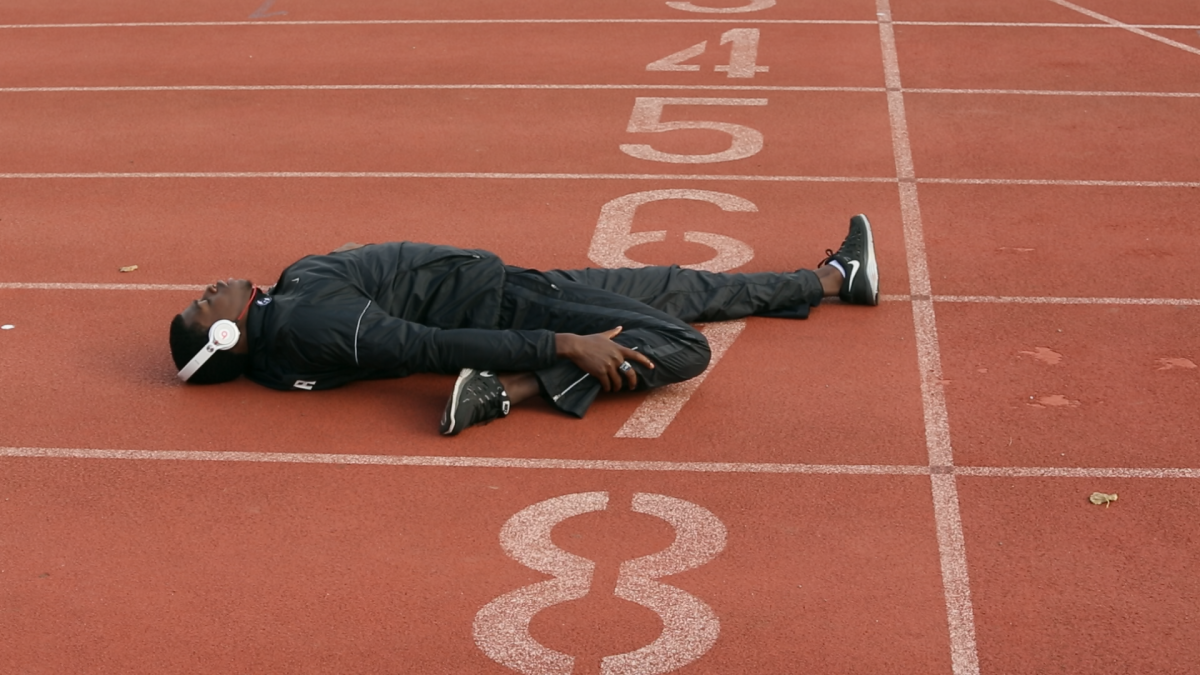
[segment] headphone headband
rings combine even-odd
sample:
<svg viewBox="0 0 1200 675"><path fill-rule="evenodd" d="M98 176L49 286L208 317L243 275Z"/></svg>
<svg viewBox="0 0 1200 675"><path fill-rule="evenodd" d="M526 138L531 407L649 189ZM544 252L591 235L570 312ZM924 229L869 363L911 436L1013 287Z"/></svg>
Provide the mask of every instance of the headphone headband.
<svg viewBox="0 0 1200 675"><path fill-rule="evenodd" d="M178 373L179 379L186 382L218 351L228 350L234 347L240 339L240 332L235 322L223 318L213 323L209 330L209 341Z"/></svg>

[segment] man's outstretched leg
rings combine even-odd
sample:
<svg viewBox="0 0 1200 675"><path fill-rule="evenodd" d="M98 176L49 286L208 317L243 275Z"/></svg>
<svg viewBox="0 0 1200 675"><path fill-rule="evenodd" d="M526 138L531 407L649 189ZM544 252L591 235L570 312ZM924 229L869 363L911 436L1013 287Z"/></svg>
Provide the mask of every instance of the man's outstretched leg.
<svg viewBox="0 0 1200 675"><path fill-rule="evenodd" d="M876 305L878 297L878 274L870 225L865 215L857 215L851 219L848 233L837 252L826 249L826 256L814 270L801 269L793 272L719 273L700 271L671 266L618 269L590 268L574 270L554 270L546 273L551 279L565 279L618 294L636 300L689 323L735 320L749 316L766 316L788 318L806 318L811 307L818 305L823 297L838 296L844 303Z"/></svg>
<svg viewBox="0 0 1200 675"><path fill-rule="evenodd" d="M696 377L708 365L708 343L687 322L731 320L754 315L802 318L825 297L837 295L846 303L876 305L878 300L878 273L869 221L862 215L852 218L849 233L837 251L828 250L818 269L783 273L721 274L666 267L615 270L593 269L541 273L514 268L513 287L505 293L515 303L500 328L545 328L561 332L600 333L623 325L627 330L613 341L638 352L619 367L645 389ZM566 358L553 367L537 373L497 373L463 369L442 418L441 433L453 436L468 426L507 415L512 405L540 391L562 411L581 417L600 390L602 383ZM661 367L651 370L643 361L648 354Z"/></svg>

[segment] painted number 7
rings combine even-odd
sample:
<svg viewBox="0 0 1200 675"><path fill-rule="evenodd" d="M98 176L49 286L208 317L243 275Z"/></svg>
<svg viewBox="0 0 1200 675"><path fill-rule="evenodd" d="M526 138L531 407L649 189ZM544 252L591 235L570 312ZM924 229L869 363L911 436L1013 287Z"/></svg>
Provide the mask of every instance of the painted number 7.
<svg viewBox="0 0 1200 675"><path fill-rule="evenodd" d="M619 149L629 155L643 160L672 163L713 163L743 159L754 155L761 151L764 143L763 135L757 130L735 123L689 120L666 122L660 120L666 105L745 106L766 106L768 101L764 98L747 99L735 98L679 98L637 97L627 129L629 133L660 133L674 130L693 129L706 129L720 131L728 134L732 137L731 147L721 152L706 154L678 154L659 151L646 144L622 144Z"/></svg>

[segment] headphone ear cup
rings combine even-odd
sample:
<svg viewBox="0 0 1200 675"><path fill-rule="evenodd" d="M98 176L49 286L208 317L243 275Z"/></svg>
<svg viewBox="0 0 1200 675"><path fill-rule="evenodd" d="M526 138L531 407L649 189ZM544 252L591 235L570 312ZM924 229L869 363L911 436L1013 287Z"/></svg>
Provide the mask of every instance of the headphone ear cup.
<svg viewBox="0 0 1200 675"><path fill-rule="evenodd" d="M227 350L232 348L236 345L240 338L240 332L235 322L228 320L218 320L210 327L209 334L209 341L217 350Z"/></svg>

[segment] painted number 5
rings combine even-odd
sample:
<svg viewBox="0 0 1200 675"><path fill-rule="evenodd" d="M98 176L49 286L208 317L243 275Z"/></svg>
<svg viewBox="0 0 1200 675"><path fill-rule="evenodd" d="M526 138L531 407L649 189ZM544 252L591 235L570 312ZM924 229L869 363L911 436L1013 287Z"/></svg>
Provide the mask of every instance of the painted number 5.
<svg viewBox="0 0 1200 675"><path fill-rule="evenodd" d="M678 154L659 151L646 144L622 144L619 149L629 155L643 160L672 163L715 163L747 158L760 152L764 142L762 134L757 130L734 123L689 120L665 122L661 120L666 105L741 106L766 106L768 101L764 98L745 99L739 98L679 98L637 97L627 129L629 133L657 133L686 129L709 129L729 134L732 139L731 147L721 152L706 154Z"/></svg>

